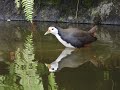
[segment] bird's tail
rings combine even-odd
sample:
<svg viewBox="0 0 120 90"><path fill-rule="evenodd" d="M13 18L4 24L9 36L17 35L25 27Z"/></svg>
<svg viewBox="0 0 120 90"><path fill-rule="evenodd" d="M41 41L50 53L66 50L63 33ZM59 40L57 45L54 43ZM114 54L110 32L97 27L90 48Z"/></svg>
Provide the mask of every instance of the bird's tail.
<svg viewBox="0 0 120 90"><path fill-rule="evenodd" d="M88 32L89 33L93 35L94 36L96 36L97 26L95 24L95 26L91 28Z"/></svg>

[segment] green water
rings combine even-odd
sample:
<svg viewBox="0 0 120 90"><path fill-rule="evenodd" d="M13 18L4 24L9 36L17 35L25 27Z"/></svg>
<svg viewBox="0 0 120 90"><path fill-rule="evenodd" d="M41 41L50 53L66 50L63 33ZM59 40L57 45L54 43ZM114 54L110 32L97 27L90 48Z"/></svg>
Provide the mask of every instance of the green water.
<svg viewBox="0 0 120 90"><path fill-rule="evenodd" d="M46 23L38 22L34 23L34 26L31 26L29 23L25 22L0 22L0 90L120 90L120 26L98 26L98 29L97 34L98 40L87 47L78 49L72 49L66 48L60 43L58 41L53 35L50 35L44 36L44 34L47 30L47 29L50 25L54 25L59 26L63 28L72 27L76 27L80 28L84 30L89 30L91 27L91 25L83 24L79 24L57 23L50 23L52 22Z"/></svg>

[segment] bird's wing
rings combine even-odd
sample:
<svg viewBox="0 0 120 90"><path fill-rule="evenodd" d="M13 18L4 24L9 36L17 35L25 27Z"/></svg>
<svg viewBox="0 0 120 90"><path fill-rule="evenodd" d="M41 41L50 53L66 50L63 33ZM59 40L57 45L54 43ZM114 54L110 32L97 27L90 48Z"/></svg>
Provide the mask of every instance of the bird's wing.
<svg viewBox="0 0 120 90"><path fill-rule="evenodd" d="M80 30L76 28L70 28L68 29L63 29L63 32L61 34L62 39L69 43L70 43L74 46L76 47L80 47L85 46L83 45L94 41L95 41L95 38L91 35L92 34L86 31Z"/></svg>
<svg viewBox="0 0 120 90"><path fill-rule="evenodd" d="M92 36L94 35L86 31L78 30L80 31L77 31L73 33L73 37L77 38L77 42L78 41L84 45L85 44L91 43L92 42L96 40L96 37Z"/></svg>
<svg viewBox="0 0 120 90"><path fill-rule="evenodd" d="M78 30L80 31L76 31L72 33L71 32L72 36L77 37L84 37L89 35L90 34L86 31Z"/></svg>
<svg viewBox="0 0 120 90"><path fill-rule="evenodd" d="M77 47L82 47L83 45L81 41L77 38L73 36L72 35L71 33L67 33L66 35L64 32L64 35L62 34L63 35L62 38L62 39L68 43L69 43L74 46Z"/></svg>

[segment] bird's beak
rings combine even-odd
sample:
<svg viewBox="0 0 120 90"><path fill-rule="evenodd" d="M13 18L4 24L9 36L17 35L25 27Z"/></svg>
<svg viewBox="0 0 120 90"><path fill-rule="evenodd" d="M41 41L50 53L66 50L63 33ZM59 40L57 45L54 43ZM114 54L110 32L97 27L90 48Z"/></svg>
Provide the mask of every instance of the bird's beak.
<svg viewBox="0 0 120 90"><path fill-rule="evenodd" d="M49 70L51 67L51 65L50 64L45 64L47 68L48 67Z"/></svg>
<svg viewBox="0 0 120 90"><path fill-rule="evenodd" d="M50 30L49 30L43 35L46 35L50 33Z"/></svg>

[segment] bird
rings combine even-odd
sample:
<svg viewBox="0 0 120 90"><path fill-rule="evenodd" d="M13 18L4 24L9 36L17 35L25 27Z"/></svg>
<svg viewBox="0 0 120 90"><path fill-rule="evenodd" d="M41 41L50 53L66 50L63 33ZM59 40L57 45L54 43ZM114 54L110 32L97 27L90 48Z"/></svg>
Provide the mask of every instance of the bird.
<svg viewBox="0 0 120 90"><path fill-rule="evenodd" d="M70 28L64 29L56 26L52 26L48 27L48 31L43 35L46 35L50 33L56 36L56 37L59 41L60 42L66 47L71 48L79 48L84 47L84 46L93 42L97 40L96 34L97 26L96 25L89 30L90 31L84 31L77 28Z"/></svg>

